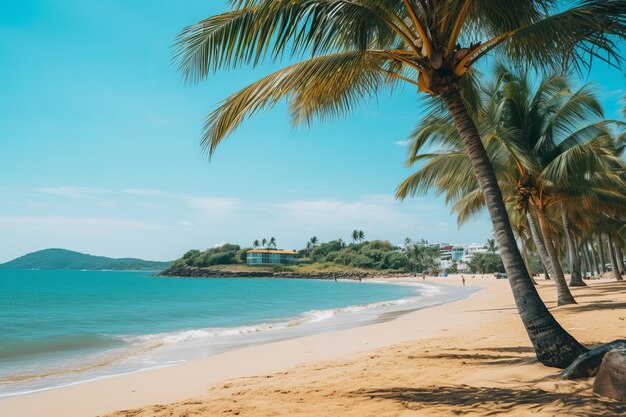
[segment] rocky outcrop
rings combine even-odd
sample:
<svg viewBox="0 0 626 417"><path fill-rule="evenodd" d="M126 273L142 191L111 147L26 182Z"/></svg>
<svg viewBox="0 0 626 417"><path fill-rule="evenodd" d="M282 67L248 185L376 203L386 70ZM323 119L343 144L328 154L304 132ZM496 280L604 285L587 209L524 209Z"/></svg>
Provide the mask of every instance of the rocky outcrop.
<svg viewBox="0 0 626 417"><path fill-rule="evenodd" d="M581 355L569 366L560 373L561 377L567 379L574 379L590 377L596 375L606 353L617 348L622 348L626 349L626 339L620 339L603 345L587 352Z"/></svg>
<svg viewBox="0 0 626 417"><path fill-rule="evenodd" d="M389 276L389 273L377 272L322 272L315 272L279 271L275 272L271 271L235 271L210 268L204 268L188 266L174 269L170 268L160 273L159 276L194 278L283 278L334 279L352 279L356 280L364 278L372 278ZM407 274L397 274L401 276Z"/></svg>
<svg viewBox="0 0 626 417"><path fill-rule="evenodd" d="M593 387L593 391L599 395L621 401L626 402L626 345L609 351L605 354L597 374Z"/></svg>

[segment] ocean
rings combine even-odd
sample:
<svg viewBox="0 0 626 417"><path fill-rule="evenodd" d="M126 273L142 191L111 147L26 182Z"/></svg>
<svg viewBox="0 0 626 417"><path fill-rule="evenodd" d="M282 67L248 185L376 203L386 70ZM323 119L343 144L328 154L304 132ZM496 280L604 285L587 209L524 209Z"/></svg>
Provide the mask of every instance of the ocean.
<svg viewBox="0 0 626 417"><path fill-rule="evenodd" d="M300 279L198 278L158 278L147 272L26 270L0 270L0 398L84 382L90 380L172 364L245 346L356 326L381 320L406 311L465 297L467 290L424 284L403 285L384 283Z"/></svg>

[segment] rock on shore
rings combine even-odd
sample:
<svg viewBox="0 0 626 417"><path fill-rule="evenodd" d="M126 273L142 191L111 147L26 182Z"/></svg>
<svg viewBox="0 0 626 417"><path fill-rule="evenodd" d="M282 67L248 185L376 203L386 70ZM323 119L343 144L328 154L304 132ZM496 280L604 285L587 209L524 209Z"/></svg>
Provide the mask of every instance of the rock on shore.
<svg viewBox="0 0 626 417"><path fill-rule="evenodd" d="M314 272L282 271L272 272L274 271L239 271L225 270L213 268L205 268L189 266L175 269L171 268L161 272L158 276L193 278L288 278L328 279L352 279L373 278L389 276L389 273L379 272Z"/></svg>

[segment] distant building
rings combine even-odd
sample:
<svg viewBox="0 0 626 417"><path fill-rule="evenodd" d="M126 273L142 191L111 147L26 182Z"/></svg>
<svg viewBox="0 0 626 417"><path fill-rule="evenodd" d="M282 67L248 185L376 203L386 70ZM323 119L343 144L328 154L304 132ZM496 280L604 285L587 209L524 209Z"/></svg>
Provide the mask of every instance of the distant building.
<svg viewBox="0 0 626 417"><path fill-rule="evenodd" d="M248 265L292 265L296 263L296 258L298 254L296 251L268 249L254 249L247 252L246 261Z"/></svg>
<svg viewBox="0 0 626 417"><path fill-rule="evenodd" d="M444 269L450 268L455 263L459 272L465 272L469 269L468 265L472 258L477 253L485 253L489 251L487 245L483 244L472 243L472 244L439 244L440 255L439 262L441 268Z"/></svg>

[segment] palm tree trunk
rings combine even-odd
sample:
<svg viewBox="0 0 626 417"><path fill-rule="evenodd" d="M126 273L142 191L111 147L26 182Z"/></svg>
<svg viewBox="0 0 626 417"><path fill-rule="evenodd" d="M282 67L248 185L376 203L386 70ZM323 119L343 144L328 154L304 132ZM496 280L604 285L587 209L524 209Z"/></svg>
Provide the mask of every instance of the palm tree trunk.
<svg viewBox="0 0 626 417"><path fill-rule="evenodd" d="M583 271L583 263L581 259L581 255L582 253L579 246L578 242L575 240L573 240L575 246L574 248L576 253L577 263L577 267L578 269L581 273L581 277L584 281L585 275Z"/></svg>
<svg viewBox="0 0 626 417"><path fill-rule="evenodd" d="M583 252L585 255L585 260L587 263L587 272L589 272L589 277L593 277L594 272L593 268L593 264L591 262L591 256L589 253L589 246L587 246L587 243L583 243Z"/></svg>
<svg viewBox="0 0 626 417"><path fill-rule="evenodd" d="M595 253L592 242L588 242L587 246L588 248L592 266L594 270L594 274L596 271L598 276L600 275L600 272L597 259L596 258Z"/></svg>
<svg viewBox="0 0 626 417"><path fill-rule="evenodd" d="M613 242L613 246L615 249L615 256L617 259L617 265L619 268L619 273L623 275L626 274L626 268L624 265L624 255L622 255L622 251L618 245L616 244L618 243Z"/></svg>
<svg viewBox="0 0 626 417"><path fill-rule="evenodd" d="M603 240L601 236L602 235L597 235L597 240L599 251L601 273L606 273L607 271L606 264L606 260L604 250Z"/></svg>
<svg viewBox="0 0 626 417"><path fill-rule="evenodd" d="M577 304L567 285L558 257L549 228L547 218L544 211L538 208L537 213L539 222L539 226L544 240L544 243L554 270L554 274L550 274L553 276L557 290L557 304L558 306L570 304Z"/></svg>
<svg viewBox="0 0 626 417"><path fill-rule="evenodd" d="M550 279L550 275L554 275L553 267L539 230L537 226L533 216L529 209L526 212L526 217L528 222L532 237L536 247L543 266L544 270L545 279Z"/></svg>
<svg viewBox="0 0 626 417"><path fill-rule="evenodd" d="M528 252L527 245L524 238L520 236L520 240L522 247L522 253L524 261L526 267L533 285L538 285L534 278L529 258Z"/></svg>
<svg viewBox="0 0 626 417"><path fill-rule="evenodd" d="M581 246L581 253L583 257L585 266L585 277L587 272L591 274L589 275L593 275L593 272L591 268L591 265L587 250L586 249L586 245L584 242Z"/></svg>
<svg viewBox="0 0 626 417"><path fill-rule="evenodd" d="M612 270L616 280L620 281L623 280L620 273L619 272L619 268L617 264L617 260L613 248L613 241L611 235L607 233L608 247L608 248L610 255Z"/></svg>
<svg viewBox="0 0 626 417"><path fill-rule="evenodd" d="M458 88L454 88L443 96L446 106L461 137L471 162L491 218L496 239L500 248L500 253L520 316L540 362L548 366L563 368L571 364L574 359L588 350L562 328L543 303L526 270L512 231L500 189L490 161L485 150L476 127L465 106Z"/></svg>
<svg viewBox="0 0 626 417"><path fill-rule="evenodd" d="M561 216L564 233L566 240L568 255L569 262L569 266L571 277L569 285L572 286L586 286L583 280L578 267L578 263L576 246L571 235L569 221L566 213L563 207L561 207Z"/></svg>

